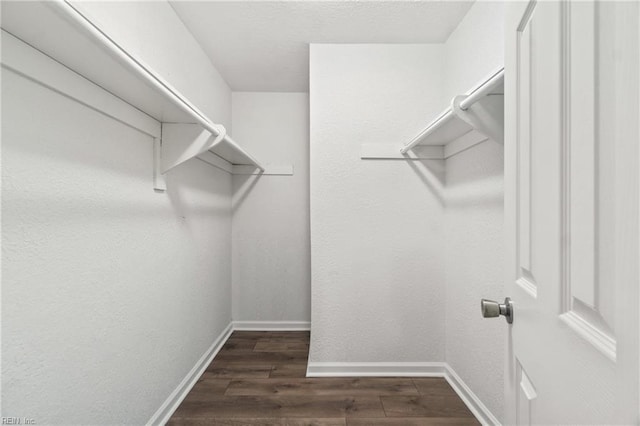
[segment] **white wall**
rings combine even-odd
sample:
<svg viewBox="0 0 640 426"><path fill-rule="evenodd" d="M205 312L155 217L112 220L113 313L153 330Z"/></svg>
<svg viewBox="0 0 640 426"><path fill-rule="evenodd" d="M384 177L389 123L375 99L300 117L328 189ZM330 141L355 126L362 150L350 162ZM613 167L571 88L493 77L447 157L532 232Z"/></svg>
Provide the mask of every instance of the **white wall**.
<svg viewBox="0 0 640 426"><path fill-rule="evenodd" d="M3 147L2 170L2 274L2 416L30 416L39 424L142 424L150 418L231 321L231 176L195 159L169 172L167 194L155 193L152 188L152 141L146 136L32 82L2 70ZM143 4L116 3L100 9L101 22L110 23L123 44L139 50L146 60L206 112L230 125L230 92L225 83L214 79L215 70L164 2ZM88 10L98 4L82 3Z"/></svg>
<svg viewBox="0 0 640 426"><path fill-rule="evenodd" d="M446 361L499 420L503 416L503 379L505 352L505 334L508 326L503 319L482 319L480 312L480 299L485 298L502 301L504 297L503 272L503 147L494 141L489 140L446 160L446 237L445 249L447 294Z"/></svg>
<svg viewBox="0 0 640 426"><path fill-rule="evenodd" d="M3 334L2 396L4 416L31 416L40 424L56 423L71 424L144 423L155 412L231 320L229 301L231 296L230 243L231 231L230 176L197 160L181 166L168 176L168 195L152 191L152 141L146 136L29 81L5 71L2 78L3 104Z"/></svg>
<svg viewBox="0 0 640 426"><path fill-rule="evenodd" d="M234 137L265 164L284 165L294 165L294 176L247 176L237 175L233 177L234 196L233 209L233 313L234 321L310 321L310 287L309 194L309 96L305 93L250 93L234 92L232 105Z"/></svg>
<svg viewBox="0 0 640 426"><path fill-rule="evenodd" d="M454 96L465 93L475 85L504 65L504 2L478 0L474 3L458 26L449 37L444 46L445 56L444 67L445 65L444 96L442 102L448 106Z"/></svg>
<svg viewBox="0 0 640 426"><path fill-rule="evenodd" d="M405 143L423 126L425 117L433 116L440 109L443 51L440 45L311 45L310 51L311 180L312 325L310 362L374 362L443 361L445 354L445 294L443 248L444 240L444 223L442 194L443 160L408 164L403 161L368 161L359 159L361 143Z"/></svg>
<svg viewBox="0 0 640 426"><path fill-rule="evenodd" d="M506 324L504 320L481 319L479 306L480 298L486 298L503 301L504 297L503 275L503 146L490 140L446 160L446 269L447 297L446 358L448 363L498 419L502 419L504 400L502 383L503 379ZM475 3L445 44L447 71L446 85L448 102L454 95L464 93L486 76L504 64L503 3L479 1Z"/></svg>
<svg viewBox="0 0 640 426"><path fill-rule="evenodd" d="M311 45L311 215L312 249L312 331L311 362L416 361L447 361L470 388L499 420L503 414L503 391L502 384L506 325L501 321L482 320L478 307L481 297L503 299L503 159L502 146L490 140L446 160L446 183L426 178L424 164L401 161L359 161L360 143L404 143L417 133L429 119L448 106L453 96L464 93L503 64L503 3L477 1L444 46Z"/></svg>

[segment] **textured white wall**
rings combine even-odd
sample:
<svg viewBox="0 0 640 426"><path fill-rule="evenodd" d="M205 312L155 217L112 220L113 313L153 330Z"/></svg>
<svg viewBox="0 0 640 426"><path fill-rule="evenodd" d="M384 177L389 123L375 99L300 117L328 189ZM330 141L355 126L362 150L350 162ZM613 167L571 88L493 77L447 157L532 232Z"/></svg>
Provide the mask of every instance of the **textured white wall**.
<svg viewBox="0 0 640 426"><path fill-rule="evenodd" d="M234 93L232 105L234 137L266 164L293 164L294 176L234 176L233 239L233 319L243 321L310 321L310 287L309 184L309 95L305 93Z"/></svg>
<svg viewBox="0 0 640 426"><path fill-rule="evenodd" d="M446 244L445 249L447 293L446 359L448 363L497 418L501 420L503 413L503 377L505 354L505 334L508 326L503 319L482 319L480 312L480 299L485 298L502 301L504 297L503 272L503 147L494 141L489 140L446 160Z"/></svg>
<svg viewBox="0 0 640 426"><path fill-rule="evenodd" d="M412 163L401 161L364 161L360 159L361 143L404 143L424 124L424 119L437 113L441 96L441 63L443 56L442 45L312 45L310 53L311 178L312 324L310 362L362 362L443 361L445 354L445 335L443 233L444 224L442 195L443 161Z"/></svg>
<svg viewBox="0 0 640 426"><path fill-rule="evenodd" d="M2 398L4 416L31 416L40 424L140 424L149 419L231 320L231 269L230 242L231 234L230 176L197 160L181 166L168 175L168 194L157 194L152 189L152 141L148 137L23 78L4 71L2 78L3 206L3 319Z"/></svg>
<svg viewBox="0 0 640 426"><path fill-rule="evenodd" d="M311 45L311 220L312 242L312 362L348 361L436 361L445 359L498 418L503 416L503 388L494 384L503 382L505 323L481 319L478 306L481 297L503 298L503 236L503 160L502 147L490 140L446 160L446 186L431 179L416 180L417 174L428 170L418 163L358 160L360 143L400 143L408 140L457 95L463 93L503 64L503 3L477 1L444 46L387 46ZM434 200L441 198L446 205L445 215Z"/></svg>
<svg viewBox="0 0 640 426"><path fill-rule="evenodd" d="M446 70L444 84L445 88L443 102L447 106L455 95L463 94L498 68L504 66L504 2L479 0L474 3L458 26L445 42L445 58L444 65Z"/></svg>
<svg viewBox="0 0 640 426"><path fill-rule="evenodd" d="M231 176L199 161L190 161L169 173L167 194L152 191L152 141L134 130L11 73L2 72L3 147L2 168L2 274L2 416L32 416L38 424L142 424L149 419L231 321ZM83 9L91 9L117 35L118 41L134 50L217 121L230 125L230 91L188 33L166 3L117 3L109 5L83 3Z"/></svg>
<svg viewBox="0 0 640 426"><path fill-rule="evenodd" d="M503 146L490 140L446 160L446 265L447 299L446 358L449 364L498 419L502 419L504 401L503 382L506 323L502 320L481 319L479 305L481 297L499 300L504 299L503 272ZM504 64L503 3L479 1L475 3L445 44L447 71L446 75L447 101L457 94L462 94L494 70Z"/></svg>

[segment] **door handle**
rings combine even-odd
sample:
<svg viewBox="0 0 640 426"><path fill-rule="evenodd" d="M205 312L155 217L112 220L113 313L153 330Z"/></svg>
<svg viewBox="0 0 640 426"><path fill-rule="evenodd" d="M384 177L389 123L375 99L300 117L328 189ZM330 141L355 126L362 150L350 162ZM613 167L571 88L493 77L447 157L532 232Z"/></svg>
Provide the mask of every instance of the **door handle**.
<svg viewBox="0 0 640 426"><path fill-rule="evenodd" d="M501 315L505 316L506 321L510 324L514 323L513 322L514 314L513 303L509 297L506 297L504 303L498 303L498 302L486 299L481 299L481 308L482 316L485 318L499 317Z"/></svg>

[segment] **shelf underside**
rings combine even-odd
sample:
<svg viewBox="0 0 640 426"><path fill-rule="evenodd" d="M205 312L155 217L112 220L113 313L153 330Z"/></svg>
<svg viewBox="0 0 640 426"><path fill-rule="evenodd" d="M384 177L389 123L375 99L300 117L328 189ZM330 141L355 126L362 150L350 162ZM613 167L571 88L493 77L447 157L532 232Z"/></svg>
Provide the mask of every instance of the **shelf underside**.
<svg viewBox="0 0 640 426"><path fill-rule="evenodd" d="M208 151L224 159L234 165L255 165L255 164L252 158L243 152L238 150L225 139Z"/></svg>

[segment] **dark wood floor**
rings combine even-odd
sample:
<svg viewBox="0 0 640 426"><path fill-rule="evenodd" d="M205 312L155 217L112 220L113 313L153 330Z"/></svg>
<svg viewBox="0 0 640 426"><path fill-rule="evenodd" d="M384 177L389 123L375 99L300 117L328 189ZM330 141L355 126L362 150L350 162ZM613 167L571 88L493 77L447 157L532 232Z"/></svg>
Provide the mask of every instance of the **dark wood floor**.
<svg viewBox="0 0 640 426"><path fill-rule="evenodd" d="M443 378L305 378L306 366L309 348L309 332L241 332L235 331L172 417L169 425L270 425L287 426L316 425L320 426L347 425L475 425L479 424L465 405Z"/></svg>

